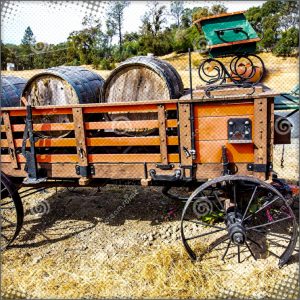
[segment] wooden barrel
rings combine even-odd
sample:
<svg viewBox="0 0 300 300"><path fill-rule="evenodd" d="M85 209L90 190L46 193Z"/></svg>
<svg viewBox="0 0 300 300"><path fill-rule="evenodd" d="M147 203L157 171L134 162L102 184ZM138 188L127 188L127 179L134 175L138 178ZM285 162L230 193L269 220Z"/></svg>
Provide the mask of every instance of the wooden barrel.
<svg viewBox="0 0 300 300"><path fill-rule="evenodd" d="M20 98L24 87L27 81L26 79L20 77L12 76L1 76L1 107L16 107L20 106Z"/></svg>
<svg viewBox="0 0 300 300"><path fill-rule="evenodd" d="M102 102L125 102L132 101L176 99L183 95L184 91L183 83L181 77L173 66L167 62L153 57L145 56L137 56L129 59L119 65L116 69L112 71L110 75L107 79L103 87Z"/></svg>
<svg viewBox="0 0 300 300"><path fill-rule="evenodd" d="M95 103L100 102L100 97L102 89L105 80L99 75L91 71L81 67L60 66L60 67L49 68L45 71L38 74L29 79L23 91L23 96L26 98L27 102L34 106L57 105L64 105L80 103Z"/></svg>
<svg viewBox="0 0 300 300"><path fill-rule="evenodd" d="M35 75L29 79L23 91L22 96L26 98L27 102L33 106L62 105L95 103L100 102L100 100L104 79L99 75L82 67L68 66L62 66L58 67L50 68L45 71ZM39 123L68 123L73 121L71 115L52 116L46 115L44 116L37 116L34 118L34 122ZM43 135L47 137L58 137L65 136L69 132L62 132L43 132Z"/></svg>
<svg viewBox="0 0 300 300"><path fill-rule="evenodd" d="M159 100L176 99L182 96L184 92L184 87L181 77L173 66L167 62L153 57L145 56L137 56L129 59L122 63L114 70L113 70L103 86L102 101L107 103L120 102ZM119 120L125 121L138 120L146 120L157 119L157 114L153 113L141 114L143 113L129 113L127 114L109 114L105 117L110 121ZM129 125L129 128L120 130L121 133L127 135L146 135L150 134L155 130L131 130Z"/></svg>

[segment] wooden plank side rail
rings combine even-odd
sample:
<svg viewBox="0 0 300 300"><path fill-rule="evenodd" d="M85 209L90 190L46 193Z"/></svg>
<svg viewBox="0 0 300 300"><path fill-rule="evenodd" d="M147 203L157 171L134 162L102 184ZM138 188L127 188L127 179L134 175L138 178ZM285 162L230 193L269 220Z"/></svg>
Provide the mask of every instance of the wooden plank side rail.
<svg viewBox="0 0 300 300"><path fill-rule="evenodd" d="M33 131L67 131L74 130L74 122L70 123L53 123L33 124ZM84 126L86 130L113 130L115 126L115 122L111 122L107 121L108 122L85 122ZM140 121L130 121L131 128L136 129L152 129L159 128L158 120L142 120ZM23 132L25 129L25 124L12 124L11 127L13 132ZM177 127L177 120L173 120L169 119L171 120L166 120L166 128L173 128ZM117 121L121 128L125 125L127 121ZM1 131L5 131L5 125L1 125Z"/></svg>
<svg viewBox="0 0 300 300"><path fill-rule="evenodd" d="M138 163L157 163L161 162L161 154L88 154L88 161L91 163L122 163L120 162L129 163L135 162ZM78 163L78 154L53 154L49 155L43 154L37 154L37 162L42 163L69 163L71 164ZM179 154L168 154L168 162L175 163L179 162ZM1 162L6 163L10 163L10 155L1 155ZM22 154L17 154L17 161L21 163L25 163L25 159Z"/></svg>
<svg viewBox="0 0 300 300"><path fill-rule="evenodd" d="M160 137L156 136L152 136L148 137L104 137L86 138L86 147L96 147L133 146L160 146L161 142ZM36 147L46 148L51 147L75 147L77 146L75 138L54 138L52 139L39 139L35 144ZM167 144L176 146L178 143L178 136L168 136L167 139ZM15 147L22 147L23 139L14 139ZM8 148L8 140L1 139L0 144L2 148ZM27 145L29 148L29 141L27 141Z"/></svg>

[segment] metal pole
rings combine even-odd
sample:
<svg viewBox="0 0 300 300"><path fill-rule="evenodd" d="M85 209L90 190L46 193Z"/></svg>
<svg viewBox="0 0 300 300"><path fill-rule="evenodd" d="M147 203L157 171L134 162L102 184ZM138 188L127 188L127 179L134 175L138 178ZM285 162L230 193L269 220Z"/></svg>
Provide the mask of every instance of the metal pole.
<svg viewBox="0 0 300 300"><path fill-rule="evenodd" d="M189 47L188 51L189 55L189 76L190 86L190 90L191 100L193 100L193 94L192 79L192 69L191 54L191 50Z"/></svg>

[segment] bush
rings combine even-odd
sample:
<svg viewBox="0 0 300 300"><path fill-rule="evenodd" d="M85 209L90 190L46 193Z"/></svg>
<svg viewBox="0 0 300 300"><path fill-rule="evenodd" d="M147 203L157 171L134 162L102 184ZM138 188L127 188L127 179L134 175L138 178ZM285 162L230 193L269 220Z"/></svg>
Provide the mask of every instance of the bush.
<svg viewBox="0 0 300 300"><path fill-rule="evenodd" d="M281 38L274 47L273 52L276 56L289 56L293 54L297 49L299 45L299 29L293 27L282 33L282 37Z"/></svg>
<svg viewBox="0 0 300 300"><path fill-rule="evenodd" d="M108 60L110 59L104 58L103 58L100 63L100 69L105 70L111 70L115 68L115 63L110 61Z"/></svg>

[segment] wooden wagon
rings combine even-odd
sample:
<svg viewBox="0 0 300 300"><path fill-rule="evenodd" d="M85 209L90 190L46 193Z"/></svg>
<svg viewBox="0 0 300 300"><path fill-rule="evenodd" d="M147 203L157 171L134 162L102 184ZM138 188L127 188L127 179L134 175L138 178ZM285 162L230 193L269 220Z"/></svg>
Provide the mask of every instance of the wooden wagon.
<svg viewBox="0 0 300 300"><path fill-rule="evenodd" d="M182 214L181 225L182 242L191 258L195 259L216 250L223 245L222 260L233 251L237 253L239 261L242 249L246 249L250 255L257 259L265 253L270 253L278 258L280 267L287 262L295 248L297 237L297 226L294 214L289 204L290 192L282 182L272 177L272 170L274 135L274 93L267 89L257 89L254 95L241 95L242 89L230 92L218 90L213 98L207 98L204 94L196 99L114 103L84 104L66 106L26 107L2 108L1 115L1 233L2 248L6 247L17 237L22 225L24 212L18 190L22 186L42 187L65 186L99 186L105 184L135 184L145 186L155 185L162 186L165 194L169 197L186 201ZM51 123L38 123L40 116L68 115L71 123ZM171 192L171 188L184 186L194 191L190 196L185 198ZM46 132L64 131L68 133L57 139L42 135ZM107 121L105 114L126 115L127 119L114 117L114 121ZM193 235L189 228L189 224L196 224L199 234ZM130 115L139 113L139 120L130 121ZM139 130L151 132L145 136L136 135ZM198 244L207 245L204 251ZM153 118L148 120L149 112ZM278 246L282 242L283 247Z"/></svg>

